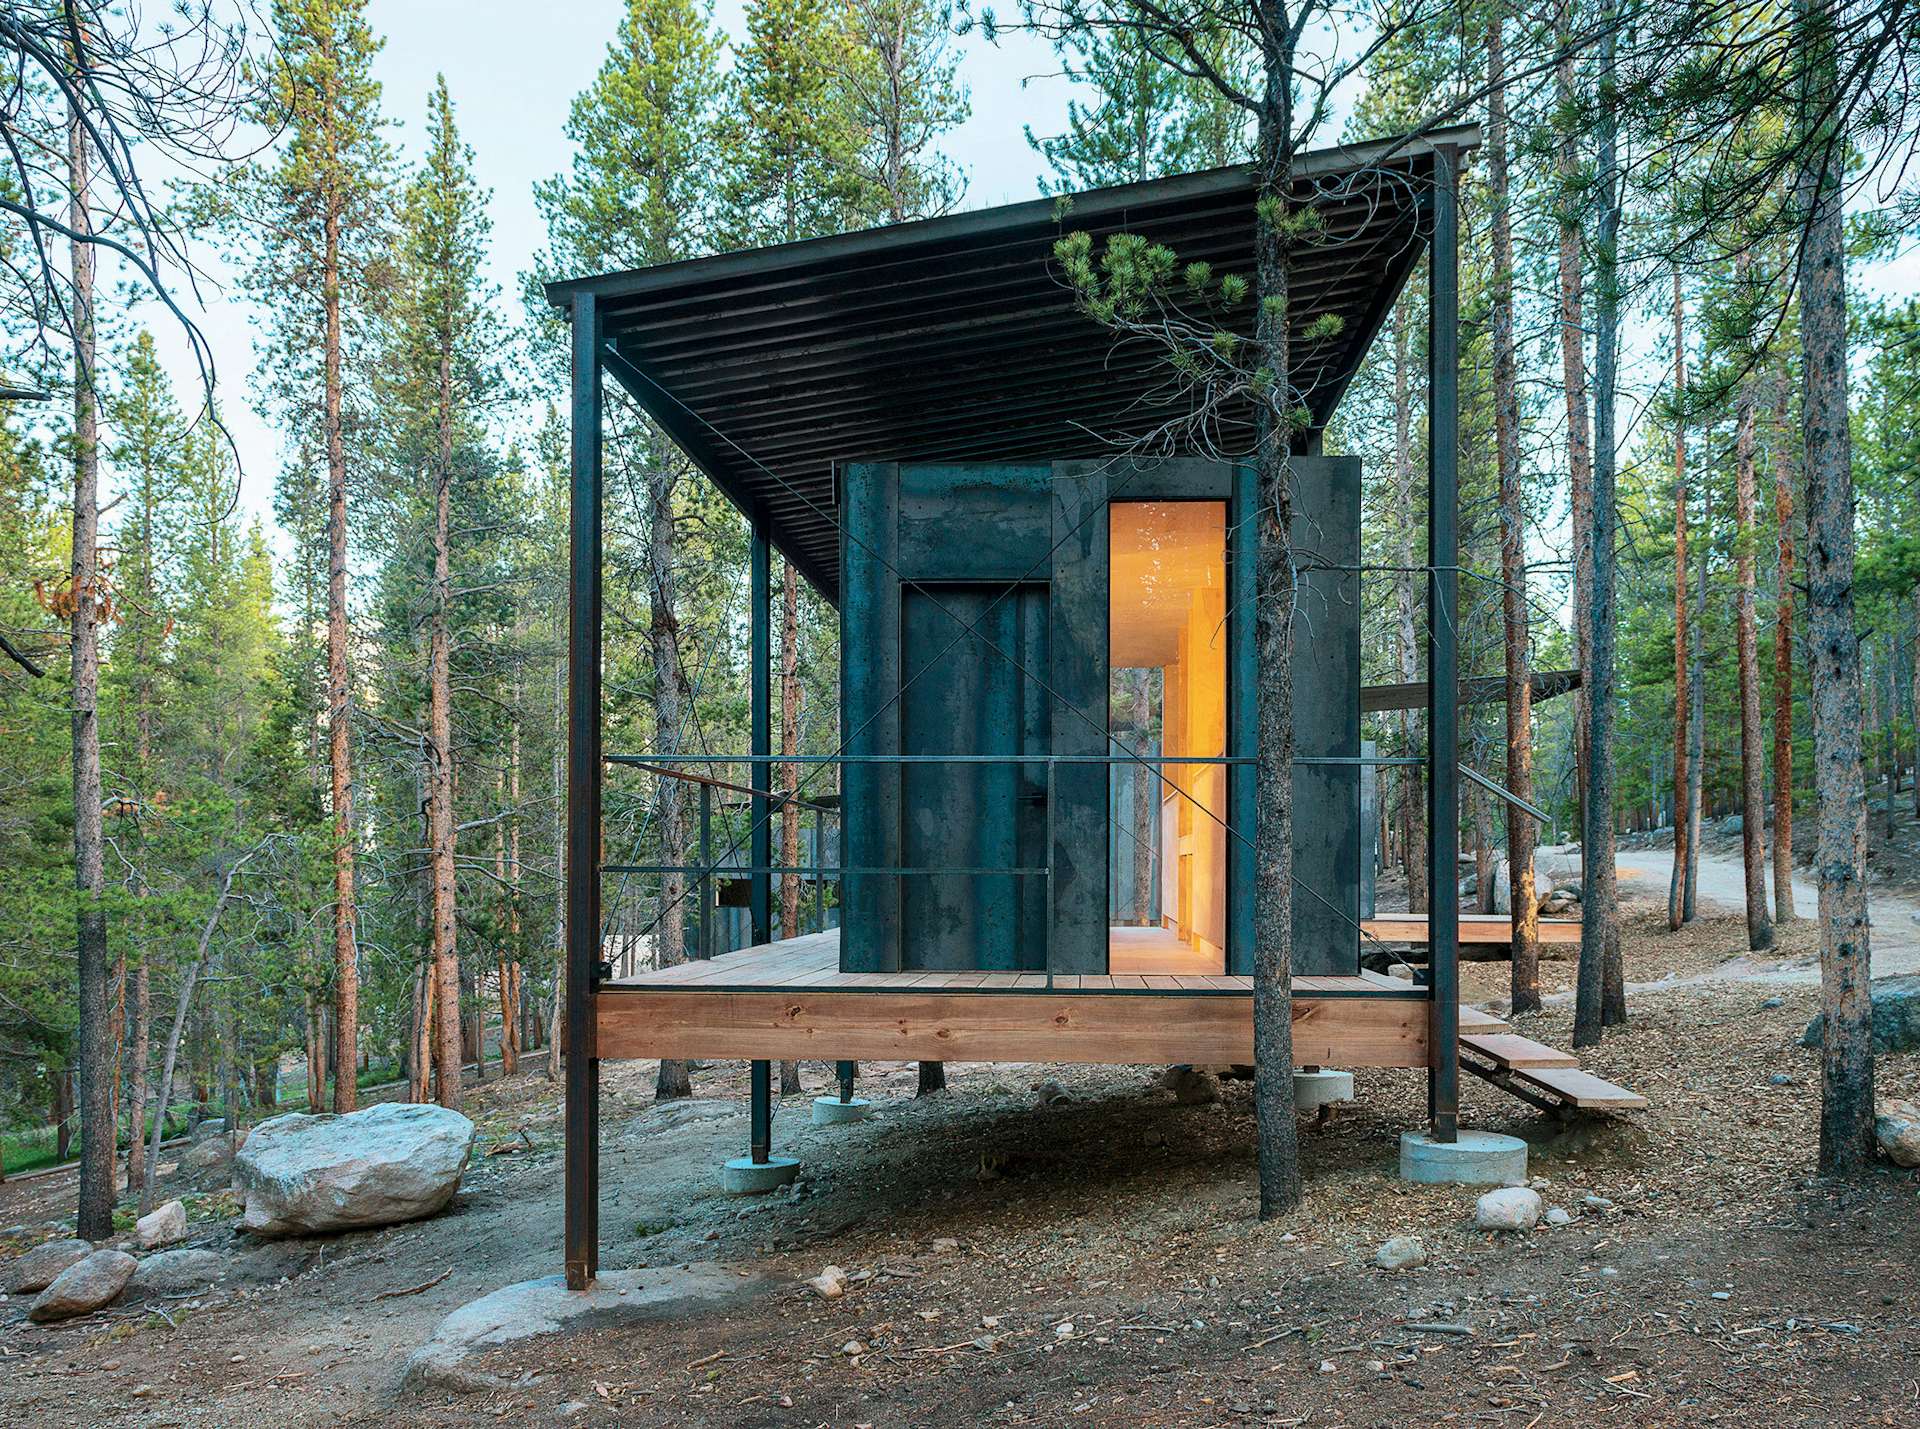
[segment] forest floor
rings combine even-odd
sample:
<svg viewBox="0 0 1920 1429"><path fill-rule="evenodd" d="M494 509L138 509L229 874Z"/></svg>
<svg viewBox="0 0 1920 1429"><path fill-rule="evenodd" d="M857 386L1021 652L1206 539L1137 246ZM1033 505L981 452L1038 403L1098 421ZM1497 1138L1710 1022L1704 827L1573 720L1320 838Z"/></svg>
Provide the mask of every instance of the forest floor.
<svg viewBox="0 0 1920 1429"><path fill-rule="evenodd" d="M211 1292L38 1328L0 1304L0 1416L10 1423L323 1424L625 1423L642 1425L1399 1424L1914 1424L1920 1411L1920 1177L1881 1166L1843 1184L1816 1180L1817 1054L1798 1045L1817 993L1794 973L1813 946L1808 923L1787 928L1778 960L1746 958L1743 921L1723 907L1671 936L1653 899L1633 899L1627 917L1632 1020L1584 1058L1597 1073L1649 1095L1648 1112L1564 1128L1471 1078L1463 1089L1466 1122L1527 1136L1546 1201L1574 1212L1571 1225L1505 1238L1472 1229L1473 1192L1396 1179L1396 1135L1424 1121L1424 1078L1404 1072L1357 1073L1358 1100L1326 1129L1303 1133L1306 1202L1290 1216L1258 1222L1250 1089L1230 1082L1221 1104L1180 1106L1146 1068L949 1067L950 1093L916 1101L911 1065L863 1066L879 1114L851 1128L809 1128L804 1099L780 1108L774 1140L804 1163L800 1191L742 1203L717 1193L718 1162L746 1145L744 1068L728 1063L695 1073L696 1101L654 1105L651 1064L609 1064L602 1101L604 1269L714 1262L747 1274L742 1299L643 1325L597 1325L490 1349L470 1363L501 1383L473 1394L405 1385L405 1362L447 1312L505 1284L553 1273L561 1266L560 1099L536 1071L471 1089L469 1109L483 1127L481 1154L451 1210L427 1222L328 1239L255 1245L230 1230L235 1203L214 1185L192 1193L194 1240L229 1257L230 1274ZM17 1244L42 1238L72 1209L71 1174L0 1185L0 1224ZM1374 1249L1396 1232L1420 1236L1431 1263L1404 1273L1373 1269ZM1882 1095L1920 1096L1920 1056L1881 1058ZM1468 997L1498 1006L1507 967L1475 963L1462 970ZM829 1302L803 1284L829 1263L872 1275ZM1566 1047L1572 1014L1560 997L1523 1030ZM1564 994L1574 965L1552 962L1544 980Z"/></svg>

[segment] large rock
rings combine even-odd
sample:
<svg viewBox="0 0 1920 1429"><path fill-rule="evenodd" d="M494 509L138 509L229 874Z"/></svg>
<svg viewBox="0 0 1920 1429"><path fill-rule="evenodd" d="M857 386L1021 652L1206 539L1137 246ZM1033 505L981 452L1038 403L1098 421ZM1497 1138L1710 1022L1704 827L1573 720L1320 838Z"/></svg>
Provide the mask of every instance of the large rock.
<svg viewBox="0 0 1920 1429"><path fill-rule="evenodd" d="M42 1291L29 1308L29 1319L42 1323L67 1319L99 1309L118 1298L136 1269L137 1263L133 1256L117 1250L97 1250L62 1272Z"/></svg>
<svg viewBox="0 0 1920 1429"><path fill-rule="evenodd" d="M1538 1193L1527 1187L1506 1187L1485 1192L1476 1202L1475 1226L1484 1230L1522 1232L1532 1230L1539 1224L1543 1210L1542 1200Z"/></svg>
<svg viewBox="0 0 1920 1429"><path fill-rule="evenodd" d="M207 1249L184 1248L160 1252L140 1260L127 1287L130 1291L148 1295L182 1294L202 1290L226 1274L226 1263L218 1253Z"/></svg>
<svg viewBox="0 0 1920 1429"><path fill-rule="evenodd" d="M234 1153L231 1141L225 1134L201 1139L193 1144L181 1158L181 1162L190 1172L199 1173L224 1167L232 1160Z"/></svg>
<svg viewBox="0 0 1920 1429"><path fill-rule="evenodd" d="M39 1293L64 1271L92 1254L94 1247L86 1241L76 1239L49 1240L27 1251L0 1271L0 1288L7 1294Z"/></svg>
<svg viewBox="0 0 1920 1429"><path fill-rule="evenodd" d="M1875 1053L1920 1051L1920 974L1906 974L1872 980L1870 988L1873 1049ZM1801 1040L1804 1047L1818 1047L1822 1042L1824 1014L1817 1014L1809 1024Z"/></svg>
<svg viewBox="0 0 1920 1429"><path fill-rule="evenodd" d="M1377 1249L1373 1263L1380 1268L1391 1271L1417 1268L1428 1264L1428 1254L1421 1240L1415 1236L1401 1234L1389 1238Z"/></svg>
<svg viewBox="0 0 1920 1429"><path fill-rule="evenodd" d="M1883 1153L1897 1166L1908 1168L1920 1167L1920 1106L1911 1101L1889 1101L1881 1104L1877 1110L1876 1123L1876 1138Z"/></svg>
<svg viewBox="0 0 1920 1429"><path fill-rule="evenodd" d="M262 1236L310 1234L380 1226L430 1216L447 1207L457 1190L476 1136L475 1124L456 1111L432 1105L388 1103L341 1116L289 1114L258 1125L234 1160L235 1186L246 1197L242 1228Z"/></svg>
<svg viewBox="0 0 1920 1429"><path fill-rule="evenodd" d="M185 1239L188 1232L188 1218L183 1202L175 1198L135 1221L136 1238L141 1249L152 1250L175 1244Z"/></svg>

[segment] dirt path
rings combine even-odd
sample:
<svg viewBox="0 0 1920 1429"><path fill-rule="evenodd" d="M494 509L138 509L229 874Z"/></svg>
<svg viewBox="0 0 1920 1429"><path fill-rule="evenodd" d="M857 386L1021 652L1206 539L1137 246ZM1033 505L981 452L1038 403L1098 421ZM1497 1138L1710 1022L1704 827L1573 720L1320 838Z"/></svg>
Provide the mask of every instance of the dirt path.
<svg viewBox="0 0 1920 1429"><path fill-rule="evenodd" d="M1920 972L1920 903L1879 889L1870 891L1870 913L1872 920L1872 970L1875 977ZM1700 901L1726 913L1742 913L1746 902L1744 872L1740 859L1716 854L1701 855L1697 885ZM1617 864L1625 896L1653 898L1663 903L1673 870L1671 850L1624 850L1618 855ZM1819 982L1818 965L1797 963L1789 966L1741 967L1730 965L1723 975L1742 979L1800 984ZM1815 883L1797 873L1793 879L1796 911L1810 919L1818 905Z"/></svg>

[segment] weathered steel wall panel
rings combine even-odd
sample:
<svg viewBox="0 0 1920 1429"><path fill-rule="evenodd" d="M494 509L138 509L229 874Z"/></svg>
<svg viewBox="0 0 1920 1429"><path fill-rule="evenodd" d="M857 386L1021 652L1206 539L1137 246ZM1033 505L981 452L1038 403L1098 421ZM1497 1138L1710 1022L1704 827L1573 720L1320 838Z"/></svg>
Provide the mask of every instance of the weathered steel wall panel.
<svg viewBox="0 0 1920 1429"><path fill-rule="evenodd" d="M1296 759L1331 757L1357 761L1359 754L1360 622L1359 603L1360 465L1357 457L1297 457L1292 460L1294 521L1292 537L1299 573L1294 662ZM1334 765L1297 764L1293 779L1294 814L1293 967L1299 975L1352 974L1358 972L1360 879L1360 770L1357 762Z"/></svg>
<svg viewBox="0 0 1920 1429"><path fill-rule="evenodd" d="M892 755L899 752L899 673L900 585L895 573L899 468L891 463L846 465L842 473L842 725L848 753L861 756ZM900 779L897 767L856 761L844 766L843 845L849 868L892 868L900 865ZM841 945L842 969L865 972L892 971L900 967L898 879L887 875L848 873L842 879L845 930Z"/></svg>

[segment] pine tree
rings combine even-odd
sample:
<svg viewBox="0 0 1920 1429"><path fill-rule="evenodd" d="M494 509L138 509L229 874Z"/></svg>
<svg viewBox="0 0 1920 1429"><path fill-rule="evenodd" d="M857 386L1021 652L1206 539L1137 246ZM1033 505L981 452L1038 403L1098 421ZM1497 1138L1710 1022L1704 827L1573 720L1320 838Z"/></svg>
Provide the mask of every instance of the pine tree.
<svg viewBox="0 0 1920 1429"><path fill-rule="evenodd" d="M549 245L543 264L549 271L575 273L670 262L712 247L717 220L714 153L721 143L720 41L706 8L689 0L629 0L618 33L592 85L574 100L566 130L578 149L571 174L536 186L536 200L547 225ZM654 752L668 756L680 751L691 718L691 690L685 668L679 611L678 492L684 462L657 426L640 423L635 438L610 452L610 465L635 467L644 485L646 524L644 559ZM656 958L662 966L681 961L684 945L686 881L680 874L663 875L652 930ZM658 777L653 813L661 864L687 864L686 807L679 780ZM669 1060L660 1067L656 1093L664 1097L691 1094L685 1063Z"/></svg>
<svg viewBox="0 0 1920 1429"><path fill-rule="evenodd" d="M349 660L349 429L353 424L350 371L383 254L385 188L391 161L372 63L382 46L366 22L364 0L276 0L273 11L276 46L264 79L263 122L284 135L272 168L250 167L233 187L227 213L237 237L255 253L250 283L269 315L268 400L295 427L294 442L314 452L325 473L326 591L325 701L333 871L332 915L334 1111L355 1109L359 1037L355 820L353 804L353 678Z"/></svg>
<svg viewBox="0 0 1920 1429"><path fill-rule="evenodd" d="M957 166L933 150L940 136L967 120L969 109L967 94L956 78L958 60L951 48L950 7L932 0L846 0L851 54L842 77L850 116L861 138L851 160L859 186L861 216L868 221L898 223L945 213L959 201L964 188Z"/></svg>
<svg viewBox="0 0 1920 1429"><path fill-rule="evenodd" d="M384 312L388 353L387 388L403 421L403 469L426 473L428 490L420 494L429 534L427 705L423 753L430 894L432 1045L439 1103L456 1108L463 1102L458 892L456 870L456 751L451 687L455 645L453 576L454 506L468 504L456 485L456 452L481 438L479 406L494 395L492 294L480 276L491 226L485 210L490 196L472 178L473 153L460 139L443 75L428 98L427 154L402 197L393 297Z"/></svg>

